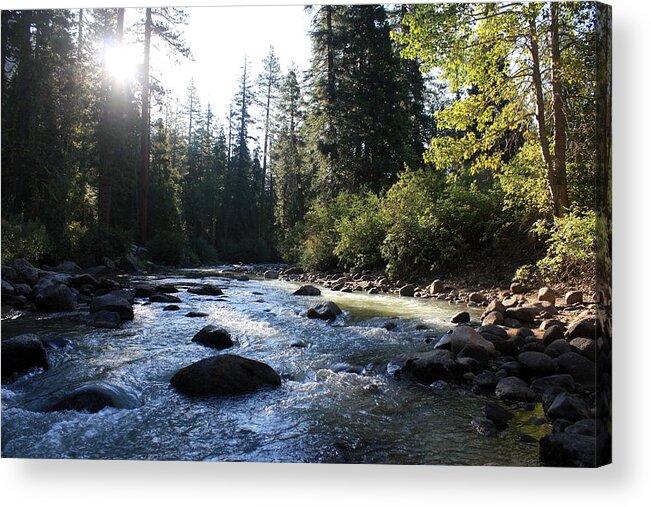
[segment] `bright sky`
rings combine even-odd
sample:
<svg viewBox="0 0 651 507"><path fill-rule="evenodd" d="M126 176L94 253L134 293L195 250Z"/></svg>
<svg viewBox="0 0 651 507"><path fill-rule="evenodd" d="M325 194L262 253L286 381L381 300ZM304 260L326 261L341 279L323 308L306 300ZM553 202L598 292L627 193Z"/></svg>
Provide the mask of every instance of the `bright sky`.
<svg viewBox="0 0 651 507"><path fill-rule="evenodd" d="M193 54L194 61L184 61L178 65L172 64L168 61L152 61L152 72L161 75L163 84L184 98L190 79L194 78L203 107L209 101L217 118L223 123L231 100L236 90L245 54L249 57L254 79L261 70L261 62L273 44L283 71L294 61L300 70L306 70L309 64L310 42L307 32L310 18L302 6L223 6L219 7L196 7L186 9L189 15L188 24L185 28L185 39Z"/></svg>

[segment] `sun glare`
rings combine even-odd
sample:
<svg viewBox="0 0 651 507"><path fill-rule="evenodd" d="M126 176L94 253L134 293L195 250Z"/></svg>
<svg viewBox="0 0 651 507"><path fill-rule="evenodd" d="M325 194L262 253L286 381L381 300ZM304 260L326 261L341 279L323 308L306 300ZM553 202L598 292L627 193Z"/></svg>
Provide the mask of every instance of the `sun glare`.
<svg viewBox="0 0 651 507"><path fill-rule="evenodd" d="M136 75L139 61L137 52L133 47L125 46L111 46L105 50L104 61L105 67L111 77L119 81L125 82L134 79Z"/></svg>

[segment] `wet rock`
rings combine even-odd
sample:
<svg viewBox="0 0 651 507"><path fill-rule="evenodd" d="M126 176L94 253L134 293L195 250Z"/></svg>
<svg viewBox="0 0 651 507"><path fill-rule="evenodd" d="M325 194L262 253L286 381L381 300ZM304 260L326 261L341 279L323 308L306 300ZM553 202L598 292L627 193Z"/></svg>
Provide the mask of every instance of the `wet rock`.
<svg viewBox="0 0 651 507"><path fill-rule="evenodd" d="M564 419L572 421L577 421L582 419L586 419L590 417L590 407L580 398L578 396L563 392L557 395L553 402L547 411L547 416L551 419Z"/></svg>
<svg viewBox="0 0 651 507"><path fill-rule="evenodd" d="M48 336L39 338L44 346L44 347L53 349L58 350L67 348L72 346L72 342L66 338L56 335L52 335Z"/></svg>
<svg viewBox="0 0 651 507"><path fill-rule="evenodd" d="M276 279L280 276L279 275L278 271L272 270L266 270L263 275L264 279Z"/></svg>
<svg viewBox="0 0 651 507"><path fill-rule="evenodd" d="M168 305L163 308L163 311L176 311L180 310L180 307L178 305L172 304L170 305Z"/></svg>
<svg viewBox="0 0 651 507"><path fill-rule="evenodd" d="M496 386L495 393L498 398L505 401L533 401L536 397L536 393L532 390L531 390L526 382L516 377L507 377L500 380Z"/></svg>
<svg viewBox="0 0 651 507"><path fill-rule="evenodd" d="M128 295L122 292L117 291L101 296L95 297L91 300L90 307L91 313L102 311L115 312L119 314L121 320L132 320L134 316L132 304L129 300Z"/></svg>
<svg viewBox="0 0 651 507"><path fill-rule="evenodd" d="M234 343L229 332L214 325L208 325L201 329L192 339L193 342L196 342L206 346L220 350L232 347Z"/></svg>
<svg viewBox="0 0 651 507"><path fill-rule="evenodd" d="M318 319L331 321L336 319L337 315L342 313L341 309L333 302L327 301L316 306L308 309L306 316L310 319Z"/></svg>
<svg viewBox="0 0 651 507"><path fill-rule="evenodd" d="M212 284L205 284L197 287L191 287L187 289L187 292L198 295L211 296L219 296L224 294L221 288L216 286Z"/></svg>
<svg viewBox="0 0 651 507"><path fill-rule="evenodd" d="M309 345L304 340L298 339L296 340L294 340L289 343L289 346L293 348L305 348Z"/></svg>
<svg viewBox="0 0 651 507"><path fill-rule="evenodd" d="M529 419L528 423L534 426L540 426L546 423L546 421L544 418L538 417L533 417Z"/></svg>
<svg viewBox="0 0 651 507"><path fill-rule="evenodd" d="M571 305L583 303L583 293L580 291L570 291L566 293L565 298L566 305Z"/></svg>
<svg viewBox="0 0 651 507"><path fill-rule="evenodd" d="M572 351L572 350L568 342L564 339L558 339L549 344L545 349L545 353L553 359L558 357L561 355Z"/></svg>
<svg viewBox="0 0 651 507"><path fill-rule="evenodd" d="M472 418L471 423L472 427L481 435L489 438L493 437L497 437L499 433L498 429L494 422L490 419L486 417L480 416Z"/></svg>
<svg viewBox="0 0 651 507"><path fill-rule="evenodd" d="M43 289L38 290L35 300L35 305L38 310L45 311L57 311L74 310L76 307L76 300L75 296L69 287L63 284L54 284L45 286Z"/></svg>
<svg viewBox="0 0 651 507"><path fill-rule="evenodd" d="M178 371L171 379L171 385L182 393L191 396L235 395L252 392L264 387L278 387L282 384L280 376L267 364L235 355L225 354L207 358L185 367Z"/></svg>
<svg viewBox="0 0 651 507"><path fill-rule="evenodd" d="M177 287L171 284L160 284L155 286L155 289L157 293L175 293L179 292Z"/></svg>
<svg viewBox="0 0 651 507"><path fill-rule="evenodd" d="M16 374L22 374L35 367L39 367L47 370L49 365L46 351L40 339L36 336L32 334L26 334L2 341L1 346L1 366L2 380L7 379Z"/></svg>
<svg viewBox="0 0 651 507"><path fill-rule="evenodd" d="M543 437L540 441L539 455L541 462L549 466L572 467L595 467L597 450L596 439L588 436L582 435L563 433L553 433Z"/></svg>
<svg viewBox="0 0 651 507"><path fill-rule="evenodd" d="M191 311L187 313L186 312L185 316L191 318L203 317L207 317L209 314L205 312L195 311Z"/></svg>
<svg viewBox="0 0 651 507"><path fill-rule="evenodd" d="M542 395L542 404L545 414L549 409L558 395L567 391L559 386L552 386L546 389Z"/></svg>
<svg viewBox="0 0 651 507"><path fill-rule="evenodd" d="M397 323L389 321L383 324L382 327L388 331L391 331L396 329L397 327Z"/></svg>
<svg viewBox="0 0 651 507"><path fill-rule="evenodd" d="M503 325L504 323L504 318L503 314L497 311L492 311L485 316L482 321L482 326Z"/></svg>
<svg viewBox="0 0 651 507"><path fill-rule="evenodd" d="M136 397L119 387L104 383L95 383L95 384L83 386L76 389L70 393L66 394L54 403L47 407L44 411L51 412L69 410L92 413L96 413L105 408L110 407L122 409L129 409L137 407L139 403Z"/></svg>
<svg viewBox="0 0 651 507"><path fill-rule="evenodd" d="M592 361L596 361L596 344L595 340L588 338L573 338L569 343L570 348L571 347L572 351L579 353L585 356Z"/></svg>
<svg viewBox="0 0 651 507"><path fill-rule="evenodd" d="M550 387L558 387L566 391L572 392L575 388L574 382L571 376L567 374L556 374L538 378L532 381L530 385L531 389L541 394L545 393Z"/></svg>
<svg viewBox="0 0 651 507"><path fill-rule="evenodd" d="M509 361L501 365L500 370L504 371L507 377L522 377L521 364L517 361Z"/></svg>
<svg viewBox="0 0 651 507"><path fill-rule="evenodd" d="M502 429L506 427L508 423L514 416L510 411L498 404L494 402L488 402L484 408L484 413L486 417L494 422L497 426L497 427Z"/></svg>
<svg viewBox="0 0 651 507"><path fill-rule="evenodd" d="M559 356L555 360L557 364L559 372L570 374L576 383L580 384L587 387L594 386L596 379L596 371L595 364L584 356L574 352L569 352Z"/></svg>
<svg viewBox="0 0 651 507"><path fill-rule="evenodd" d="M464 375L464 379L470 382L474 381L474 373L479 371L482 367L479 362L475 359L471 357L457 357L456 360L457 364L461 365L462 368L468 372ZM473 377L465 377L469 374Z"/></svg>
<svg viewBox="0 0 651 507"><path fill-rule="evenodd" d="M155 294L149 297L149 301L153 303L179 303L182 301L179 297L166 294Z"/></svg>
<svg viewBox="0 0 651 507"><path fill-rule="evenodd" d="M358 365L352 365L345 363L339 363L341 364L336 364L331 367L331 371L335 373L346 373L360 375L365 375L366 371L365 367Z"/></svg>
<svg viewBox="0 0 651 507"><path fill-rule="evenodd" d="M317 296L321 295L321 291L318 288L311 285L303 285L297 290L293 293L293 295L300 296Z"/></svg>
<svg viewBox="0 0 651 507"><path fill-rule="evenodd" d="M286 269L284 272L285 275L299 275L304 273L304 269L300 267L297 266Z"/></svg>
<svg viewBox="0 0 651 507"><path fill-rule="evenodd" d="M436 279L438 280L435 280L430 284L428 289L430 294L436 294L442 292L444 289L444 282L441 280Z"/></svg>
<svg viewBox="0 0 651 507"><path fill-rule="evenodd" d="M450 321L453 323L468 323L470 320L470 315L467 311L463 311L456 314L452 317Z"/></svg>
<svg viewBox="0 0 651 507"><path fill-rule="evenodd" d="M451 350L454 354L458 354L466 345L471 344L483 347L491 357L495 355L495 347L491 342L487 340L477 331L467 326L461 326L456 328L450 333L443 336L435 346L438 349L444 349Z"/></svg>
<svg viewBox="0 0 651 507"><path fill-rule="evenodd" d="M86 325L98 328L114 329L120 326L121 320L120 314L116 312L112 311L101 310L90 314L86 317Z"/></svg>
<svg viewBox="0 0 651 507"><path fill-rule="evenodd" d="M134 294L136 298L148 298L156 293L155 287L150 284L142 283L136 285L134 289Z"/></svg>
<svg viewBox="0 0 651 507"><path fill-rule="evenodd" d="M453 354L449 351L445 350L434 350L429 352L404 354L395 358L391 362L387 368L387 372L401 378L405 378L429 385L433 382L439 380L460 380L465 372L465 369L455 362Z"/></svg>
<svg viewBox="0 0 651 507"><path fill-rule="evenodd" d="M548 287L541 287L538 292L538 301L546 301L554 305L556 300L556 295L555 291Z"/></svg>
<svg viewBox="0 0 651 507"><path fill-rule="evenodd" d="M529 378L533 377L550 375L555 372L555 365L553 360L547 355L541 352L528 351L519 354L518 361L520 364L523 375Z"/></svg>
<svg viewBox="0 0 651 507"><path fill-rule="evenodd" d="M413 297L415 292L415 286L411 284L408 284L403 286L399 288L398 294L401 296L409 297Z"/></svg>
<svg viewBox="0 0 651 507"><path fill-rule="evenodd" d="M537 341L529 341L524 344L521 349L522 352L531 352L544 353L546 349L544 345L541 342Z"/></svg>

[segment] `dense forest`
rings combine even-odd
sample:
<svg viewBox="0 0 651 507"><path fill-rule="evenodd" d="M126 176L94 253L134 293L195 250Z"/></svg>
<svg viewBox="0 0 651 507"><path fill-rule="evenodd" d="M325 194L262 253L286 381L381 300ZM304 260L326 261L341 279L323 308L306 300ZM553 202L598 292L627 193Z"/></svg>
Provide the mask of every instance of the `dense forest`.
<svg viewBox="0 0 651 507"><path fill-rule="evenodd" d="M176 265L283 260L312 269L380 269L392 277L430 275L507 258L515 261L509 276L552 284L573 279L588 285L594 277L595 193L598 94L598 6L592 2L550 3L319 6L310 8L312 51L311 68L283 67L271 47L263 62L244 61L227 118L216 118L209 104L202 104L191 80L185 97L174 97L149 69L151 45L166 47L172 59L192 55L183 38L185 11L171 8L140 9L138 22L126 24L124 9L2 11L2 262L20 257L51 264L70 259L87 266L139 252L138 260ZM107 45L124 45L125 32L136 36L144 59L138 81L115 80L102 58Z"/></svg>

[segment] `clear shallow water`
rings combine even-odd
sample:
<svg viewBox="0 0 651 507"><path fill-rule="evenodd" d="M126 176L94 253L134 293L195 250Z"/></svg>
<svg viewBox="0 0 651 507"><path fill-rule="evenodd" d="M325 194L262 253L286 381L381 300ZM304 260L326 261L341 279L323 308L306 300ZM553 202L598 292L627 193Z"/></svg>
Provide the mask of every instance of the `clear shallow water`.
<svg viewBox="0 0 651 507"><path fill-rule="evenodd" d="M79 324L71 314L65 318L24 318L2 322L3 337L30 332L45 336L63 336L72 343L65 349L50 351L51 369L32 373L2 387L2 457L308 462L538 465L537 446L518 441L517 430L541 437L541 430L526 423L535 413L519 412L510 428L497 439L482 438L471 427L470 420L481 413L488 399L457 388L443 392L387 377L386 365L396 354L432 348L423 339L447 332L449 317L460 309L441 302L383 295L345 294L323 290L322 297L292 297L297 283L255 280L244 282L216 277L216 271L178 271L171 277L157 277L155 281L187 286L198 282L222 285L226 297L205 297L179 291L181 311L164 312L162 303L134 305L135 319L118 330L96 330ZM225 327L240 344L224 353L234 353L269 363L284 378L281 388L236 397L190 399L170 388L169 379L179 368L219 352L189 341L198 330L210 323ZM48 401L86 383L105 382L123 388L136 406L131 409L107 408L93 415L69 411L49 413L38 412ZM326 299L335 301L346 313L333 324L304 318L306 308ZM365 367L368 375L333 372L341 364ZM184 317L190 309L210 313L205 319ZM381 327L390 319L399 325L391 332ZM301 339L308 347L296 349L289 344ZM415 329L424 323L429 329Z"/></svg>

